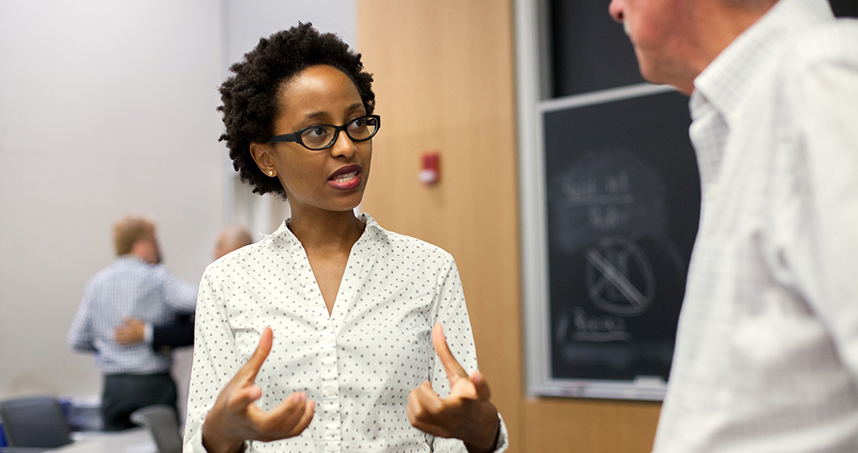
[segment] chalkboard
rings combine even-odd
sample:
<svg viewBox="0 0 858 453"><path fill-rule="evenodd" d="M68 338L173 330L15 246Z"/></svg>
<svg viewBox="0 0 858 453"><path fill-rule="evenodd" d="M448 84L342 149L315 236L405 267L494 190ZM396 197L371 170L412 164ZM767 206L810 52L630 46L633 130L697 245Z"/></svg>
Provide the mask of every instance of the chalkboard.
<svg viewBox="0 0 858 453"><path fill-rule="evenodd" d="M688 264L698 225L700 193L696 159L687 134L690 123L686 96L670 91L547 111L543 112L549 283L551 379L630 381L643 376L668 380L677 323L684 292Z"/></svg>
<svg viewBox="0 0 858 453"><path fill-rule="evenodd" d="M830 0L832 9L836 16L841 17L858 17L858 0Z"/></svg>
<svg viewBox="0 0 858 453"><path fill-rule="evenodd" d="M644 83L640 74L632 46L621 25L617 24L608 14L608 2L588 0L552 0L549 5L551 40L552 97L562 97L616 87Z"/></svg>

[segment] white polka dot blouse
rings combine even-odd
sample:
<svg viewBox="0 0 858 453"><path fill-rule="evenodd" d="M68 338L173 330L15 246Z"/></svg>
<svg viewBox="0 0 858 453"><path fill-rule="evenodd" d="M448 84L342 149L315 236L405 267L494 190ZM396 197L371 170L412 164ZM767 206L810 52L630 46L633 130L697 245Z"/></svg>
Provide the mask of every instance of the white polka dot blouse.
<svg viewBox="0 0 858 453"><path fill-rule="evenodd" d="M284 223L276 232L211 264L202 277L197 304L195 346L186 427L184 452L203 452L200 427L222 388L254 352L264 327L273 329L273 346L255 381L264 393L256 403L262 410L270 410L294 392L301 391L317 402L314 417L307 429L298 437L272 442L246 442L247 452L466 452L462 441L434 437L411 427L405 411L409 392L427 379L442 398L449 392L448 380L431 344L432 325L440 321L453 354L468 373L477 369L475 347L459 275L452 256L438 247L416 239L384 230L367 214L360 215L367 228L353 247L330 316L302 245ZM498 451L504 451L508 442L506 428L502 422Z"/></svg>

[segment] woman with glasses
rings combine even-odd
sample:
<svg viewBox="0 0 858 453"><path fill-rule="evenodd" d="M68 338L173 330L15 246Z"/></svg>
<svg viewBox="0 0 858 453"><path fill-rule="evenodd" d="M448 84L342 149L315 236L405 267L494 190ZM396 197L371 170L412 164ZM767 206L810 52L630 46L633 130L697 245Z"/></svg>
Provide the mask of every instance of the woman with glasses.
<svg viewBox="0 0 858 453"><path fill-rule="evenodd" d="M376 98L371 88L372 76L364 70L359 56L333 34L319 34L309 23L261 39L258 46L230 69L235 73L221 87L226 140L235 169L257 194L276 193L290 200L292 216L274 233L211 264L203 276L198 300L195 349L185 436L185 452L236 452L240 451L313 452L363 451L388 452L504 451L507 445L506 429L490 399L488 385L478 371L472 334L458 273L452 257L436 246L382 229L368 214L355 215L370 174L372 139L380 130L381 118L373 113Z"/></svg>

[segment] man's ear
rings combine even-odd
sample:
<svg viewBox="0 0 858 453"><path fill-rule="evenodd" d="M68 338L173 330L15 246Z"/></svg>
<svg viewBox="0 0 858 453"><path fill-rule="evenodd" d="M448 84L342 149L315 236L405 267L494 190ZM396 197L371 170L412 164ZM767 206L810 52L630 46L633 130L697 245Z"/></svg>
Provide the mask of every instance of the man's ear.
<svg viewBox="0 0 858 453"><path fill-rule="evenodd" d="M276 176L276 169L271 154L273 150L272 144L252 142L249 147L250 153L253 159L264 175L271 176Z"/></svg>

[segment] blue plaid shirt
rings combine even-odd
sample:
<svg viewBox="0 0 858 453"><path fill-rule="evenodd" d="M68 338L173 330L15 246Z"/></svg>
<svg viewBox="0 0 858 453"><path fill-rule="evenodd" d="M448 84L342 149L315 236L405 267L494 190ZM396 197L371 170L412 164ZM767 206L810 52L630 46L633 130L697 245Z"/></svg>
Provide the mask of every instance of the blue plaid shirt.
<svg viewBox="0 0 858 453"><path fill-rule="evenodd" d="M174 276L162 265L151 265L133 255L124 255L117 258L112 265L102 270L92 277L87 284L82 301L68 334L67 341L74 350L86 352L94 352L97 364L105 374L129 373L134 374L148 374L166 372L172 367L172 357L154 352L146 342L127 346L120 346L114 339L114 331L122 322L122 318L128 316L137 318L155 325L170 324L178 314L194 312L198 287L181 281Z"/></svg>

